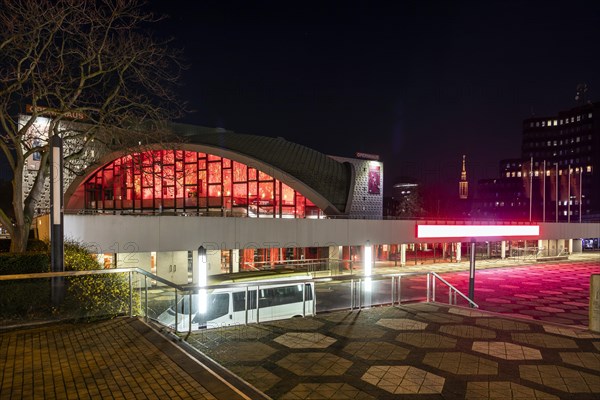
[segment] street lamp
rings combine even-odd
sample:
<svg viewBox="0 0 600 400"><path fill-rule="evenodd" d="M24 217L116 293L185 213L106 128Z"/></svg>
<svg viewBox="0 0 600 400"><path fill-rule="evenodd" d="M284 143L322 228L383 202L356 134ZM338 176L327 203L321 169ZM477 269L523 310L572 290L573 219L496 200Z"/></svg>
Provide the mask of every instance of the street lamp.
<svg viewBox="0 0 600 400"><path fill-rule="evenodd" d="M198 285L201 287L206 287L207 283L207 277L208 273L207 268L206 249L201 245L198 249L198 268L199 274ZM199 313L204 314L207 312L207 289L200 289L198 299L198 309Z"/></svg>
<svg viewBox="0 0 600 400"><path fill-rule="evenodd" d="M62 174L63 152L63 140L57 135L53 135L50 140L51 150L50 186L51 204L51 212L50 216L51 222L51 272L64 272L64 229L63 224L64 220L63 213L63 178ZM64 277L56 277L52 278L51 289L52 302L54 306L58 306L64 297Z"/></svg>

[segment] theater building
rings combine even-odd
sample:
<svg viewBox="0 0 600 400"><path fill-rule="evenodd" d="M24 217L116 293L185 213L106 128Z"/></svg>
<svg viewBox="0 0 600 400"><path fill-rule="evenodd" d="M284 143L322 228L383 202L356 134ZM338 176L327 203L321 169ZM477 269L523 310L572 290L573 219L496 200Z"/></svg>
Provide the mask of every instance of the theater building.
<svg viewBox="0 0 600 400"><path fill-rule="evenodd" d="M384 170L382 162L371 159L330 156L284 139L242 134L226 130L176 124L171 127L181 140L107 152L92 146L86 150L86 155L64 169L64 238L78 240L88 245L106 267L139 267L178 284L198 283L203 276L262 270L322 271L333 274L364 267L365 249L371 248L375 263L384 261L398 267L431 262L460 261L471 238L452 237L446 240L435 237L418 238L415 232L416 220L382 220ZM558 224L542 228L543 237L496 237L494 244L486 239L477 244L484 257L505 257L517 254L533 254L543 247L553 253L579 251L581 246L570 238L597 237L598 225L582 224L566 232ZM46 192L33 228L41 239L49 237L49 218L43 207L50 202ZM24 192L30 190L36 170L36 160L32 158L25 167ZM199 245L207 249L207 270L199 271L198 252Z"/></svg>

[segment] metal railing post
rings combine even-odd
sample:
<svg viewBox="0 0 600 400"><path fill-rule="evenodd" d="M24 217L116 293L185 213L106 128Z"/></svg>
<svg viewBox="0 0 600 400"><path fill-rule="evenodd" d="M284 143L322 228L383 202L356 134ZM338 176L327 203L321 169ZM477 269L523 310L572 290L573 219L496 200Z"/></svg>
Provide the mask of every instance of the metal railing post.
<svg viewBox="0 0 600 400"><path fill-rule="evenodd" d="M177 289L175 289L175 304L174 308L175 312L175 332L179 331L178 330L178 296Z"/></svg>
<svg viewBox="0 0 600 400"><path fill-rule="evenodd" d="M189 325L188 334L191 334L192 328L192 293L190 290L189 297L188 311L189 313Z"/></svg>
<svg viewBox="0 0 600 400"><path fill-rule="evenodd" d="M454 304L452 302L452 290L453 289L449 288L449 300L448 300L450 305Z"/></svg>
<svg viewBox="0 0 600 400"><path fill-rule="evenodd" d="M303 309L303 317L307 316L306 315L306 284L302 284L302 295L303 301L302 299Z"/></svg>
<svg viewBox="0 0 600 400"><path fill-rule="evenodd" d="M397 293L398 299L398 305L401 305L401 279L402 275L398 276L398 289Z"/></svg>
<svg viewBox="0 0 600 400"><path fill-rule="evenodd" d="M133 273L131 270L129 273L129 316L132 317L133 315Z"/></svg>
<svg viewBox="0 0 600 400"><path fill-rule="evenodd" d="M256 298L256 323L259 323L259 285L257 285Z"/></svg>
<svg viewBox="0 0 600 400"><path fill-rule="evenodd" d="M393 275L391 278L391 306L393 307L395 303L394 295L395 293L395 278Z"/></svg>
<svg viewBox="0 0 600 400"><path fill-rule="evenodd" d="M432 279L432 302L435 302L436 300L436 281L435 276L432 276L431 281Z"/></svg>
<svg viewBox="0 0 600 400"><path fill-rule="evenodd" d="M426 278L426 302L429 303L430 301L430 273L427 273Z"/></svg>
<svg viewBox="0 0 600 400"><path fill-rule="evenodd" d="M147 276L144 275L145 296L145 319L148 320L148 289Z"/></svg>
<svg viewBox="0 0 600 400"><path fill-rule="evenodd" d="M362 306L362 279L359 279L358 282L358 309L361 310Z"/></svg>
<svg viewBox="0 0 600 400"><path fill-rule="evenodd" d="M248 325L248 304L249 288L250 287L246 286L245 291L245 325Z"/></svg>
<svg viewBox="0 0 600 400"><path fill-rule="evenodd" d="M354 308L354 281L355 280L351 279L350 284L350 310L353 310Z"/></svg>

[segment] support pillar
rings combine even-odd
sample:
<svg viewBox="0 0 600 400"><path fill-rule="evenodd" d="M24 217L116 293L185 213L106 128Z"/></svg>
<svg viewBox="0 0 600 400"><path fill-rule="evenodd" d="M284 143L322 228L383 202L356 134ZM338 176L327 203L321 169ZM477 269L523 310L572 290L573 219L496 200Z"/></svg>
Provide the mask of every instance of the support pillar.
<svg viewBox="0 0 600 400"><path fill-rule="evenodd" d="M240 250L238 249L232 249L231 252L232 272L237 274L240 270L240 255L239 257Z"/></svg>
<svg viewBox="0 0 600 400"><path fill-rule="evenodd" d="M501 241L501 259L505 259L506 257L506 241Z"/></svg>
<svg viewBox="0 0 600 400"><path fill-rule="evenodd" d="M461 244L462 243L458 242L456 244L455 242L456 250L456 262L461 262Z"/></svg>
<svg viewBox="0 0 600 400"><path fill-rule="evenodd" d="M400 247L401 262L401 266L405 266L406 264L406 255L407 245L405 244L401 244Z"/></svg>
<svg viewBox="0 0 600 400"><path fill-rule="evenodd" d="M568 239L568 253L571 254L573 253L573 239Z"/></svg>

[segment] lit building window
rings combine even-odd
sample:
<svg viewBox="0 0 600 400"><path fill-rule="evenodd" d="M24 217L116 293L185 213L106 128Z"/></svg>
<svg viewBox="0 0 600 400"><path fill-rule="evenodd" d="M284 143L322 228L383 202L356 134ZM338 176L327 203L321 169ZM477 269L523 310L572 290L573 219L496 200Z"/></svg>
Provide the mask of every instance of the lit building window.
<svg viewBox="0 0 600 400"><path fill-rule="evenodd" d="M557 126L557 120L553 120L553 126Z"/></svg>
<svg viewBox="0 0 600 400"><path fill-rule="evenodd" d="M574 121L574 117L571 117L570 122L573 123Z"/></svg>
<svg viewBox="0 0 600 400"><path fill-rule="evenodd" d="M125 210L131 212L175 212L205 214L215 213L238 216L294 218L320 218L324 213L304 196L280 181L265 173L238 162L210 154L177 150L161 150L136 153L118 158L100 169L87 179L84 185L85 209L110 210Z"/></svg>
<svg viewBox="0 0 600 400"><path fill-rule="evenodd" d="M521 177L521 172L519 172L521 171L517 172L517 177Z"/></svg>
<svg viewBox="0 0 600 400"><path fill-rule="evenodd" d="M510 172L506 172L506 177L510 177Z"/></svg>
<svg viewBox="0 0 600 400"><path fill-rule="evenodd" d="M590 165L589 164L586 168L586 172L592 172L592 166Z"/></svg>
<svg viewBox="0 0 600 400"><path fill-rule="evenodd" d="M591 112L588 114L588 118L590 118L591 120L592 116L592 113Z"/></svg>
<svg viewBox="0 0 600 400"><path fill-rule="evenodd" d="M579 115L578 114L577 119L578 122L581 121L581 116Z"/></svg>

